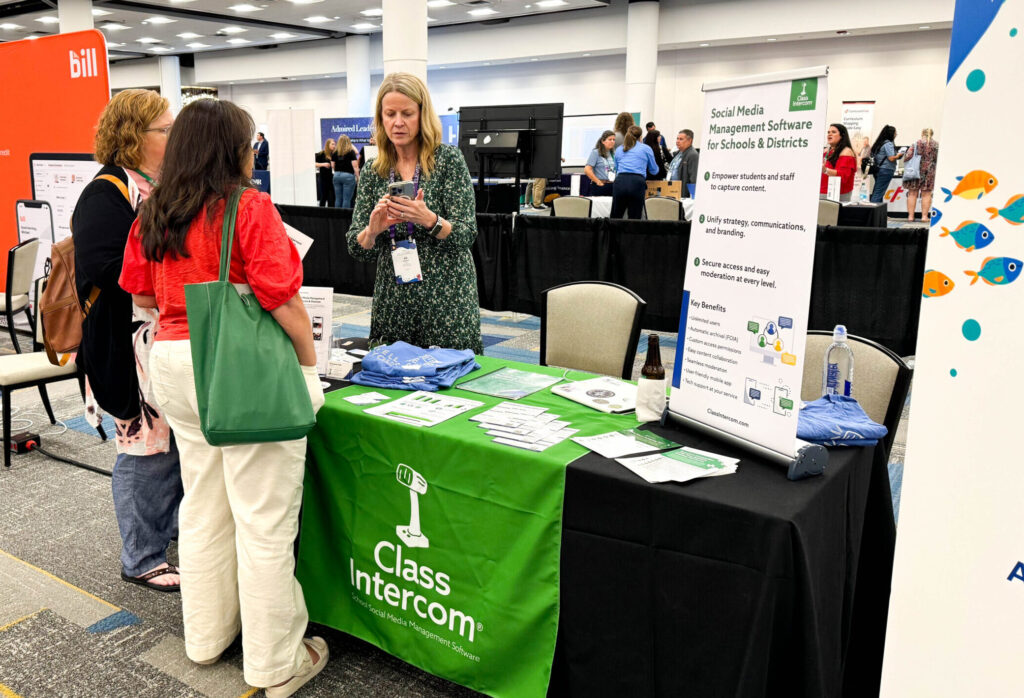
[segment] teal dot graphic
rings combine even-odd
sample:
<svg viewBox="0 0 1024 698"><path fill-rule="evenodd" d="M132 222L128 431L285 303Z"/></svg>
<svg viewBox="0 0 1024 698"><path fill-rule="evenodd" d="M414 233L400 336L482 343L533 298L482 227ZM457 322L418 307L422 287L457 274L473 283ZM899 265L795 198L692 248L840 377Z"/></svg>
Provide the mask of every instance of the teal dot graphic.
<svg viewBox="0 0 1024 698"><path fill-rule="evenodd" d="M1018 33L1018 29L1016 28L1012 28L1009 33L1010 37L1016 37Z"/></svg>
<svg viewBox="0 0 1024 698"><path fill-rule="evenodd" d="M952 369L950 369L950 374L952 377L956 377L958 373L956 368Z"/></svg>
<svg viewBox="0 0 1024 698"><path fill-rule="evenodd" d="M984 85L986 77L984 71L977 69L971 71L967 77L966 84L967 87L970 91L975 92L979 91Z"/></svg>
<svg viewBox="0 0 1024 698"><path fill-rule="evenodd" d="M970 341L975 341L980 337L981 331L980 323L973 319L968 319L963 323L962 332L965 338Z"/></svg>

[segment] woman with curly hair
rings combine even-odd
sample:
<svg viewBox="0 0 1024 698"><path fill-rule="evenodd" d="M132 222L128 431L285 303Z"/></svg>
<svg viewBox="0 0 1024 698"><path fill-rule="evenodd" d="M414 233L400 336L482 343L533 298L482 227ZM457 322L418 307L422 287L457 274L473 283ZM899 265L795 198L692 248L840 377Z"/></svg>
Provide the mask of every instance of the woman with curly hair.
<svg viewBox="0 0 1024 698"><path fill-rule="evenodd" d="M624 142L625 137L630 127L634 126L635 124L632 114L628 112L622 112L617 115L614 123L615 147L621 146Z"/></svg>
<svg viewBox="0 0 1024 698"><path fill-rule="evenodd" d="M95 158L103 166L96 177L83 191L72 215L77 293L83 301L97 294L82 327L82 340L76 360L85 372L87 383L87 419L95 426L101 419L100 408L115 418L117 455L113 470L112 485L115 514L122 539L121 576L125 581L159 591L179 591L179 570L167 562L167 547L178 531L177 513L182 491L179 460L174 437L150 393L148 359L158 320L156 310L134 306L130 295L117 285L128 235L140 203L148 198L160 176L166 142L174 121L167 100L151 90L132 89L115 94L100 117L95 140Z"/></svg>

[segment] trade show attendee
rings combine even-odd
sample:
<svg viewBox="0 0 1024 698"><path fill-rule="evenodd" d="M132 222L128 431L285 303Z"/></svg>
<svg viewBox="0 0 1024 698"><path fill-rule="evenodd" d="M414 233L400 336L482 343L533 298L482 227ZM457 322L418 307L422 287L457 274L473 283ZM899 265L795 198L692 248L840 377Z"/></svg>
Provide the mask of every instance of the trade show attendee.
<svg viewBox="0 0 1024 698"><path fill-rule="evenodd" d="M654 121L648 121L645 126L646 132L649 133L654 130L657 130ZM667 151L667 144L664 137L659 133L659 145Z"/></svg>
<svg viewBox="0 0 1024 698"><path fill-rule="evenodd" d="M332 160L336 147L334 139L328 138L323 149L315 154L315 166L317 170L317 181L318 207L335 207L335 191L333 183Z"/></svg>
<svg viewBox="0 0 1024 698"><path fill-rule="evenodd" d="M293 545L297 534L307 439L216 447L209 444L201 431L184 290L186 284L204 283L218 279L223 218L228 196L251 181L252 169L248 143L255 126L250 115L229 101L200 99L182 108L168 144L161 183L143 207L129 237L119 283L139 305L157 306L161 314L150 366L155 395L176 435L181 453L184 498L181 504L179 550L186 655L197 664L213 664L241 631L244 678L251 686L264 687L269 698L291 695L325 666L329 652L322 638L303 638L308 619L302 588L294 577ZM268 310L292 341L315 411L324 403L309 318L301 299L302 263L268 194L247 188L239 203L229 278L232 283L249 285L262 307ZM269 396L240 396L236 399L273 399Z"/></svg>
<svg viewBox="0 0 1024 698"><path fill-rule="evenodd" d="M665 164L667 159L664 151L661 145L661 134L655 129L647 132L643 140L644 144L651 148L653 154L659 170L654 174L647 177L648 180L665 180L666 170Z"/></svg>
<svg viewBox="0 0 1024 698"><path fill-rule="evenodd" d="M262 132L258 132L256 135L257 142L253 145L254 161L254 169L261 170L269 170L269 143Z"/></svg>
<svg viewBox="0 0 1024 698"><path fill-rule="evenodd" d="M474 191L468 168L458 148L442 144L441 125L424 82L410 73L392 73L385 77L376 97L374 129L380 155L361 175L351 226L347 234L349 251L357 259L377 264L371 319L370 339L389 343L401 340L417 346L468 349L483 354L476 274L471 252L477 234ZM389 195L390 182L411 182L412 198Z"/></svg>
<svg viewBox="0 0 1024 698"><path fill-rule="evenodd" d="M905 157L908 162L916 155L920 155L919 176L916 180L904 178L903 185L907 192L908 214L909 221L915 221L917 202L920 196L921 204L922 220L930 221L930 215L935 178L936 163L939 144L932 137L934 133L930 127L922 130L921 137L907 152Z"/></svg>
<svg viewBox="0 0 1024 698"><path fill-rule="evenodd" d="M613 128L615 135L615 147L622 146L626 134L629 128L635 124L632 114L628 112L621 112L616 117Z"/></svg>
<svg viewBox="0 0 1024 698"><path fill-rule="evenodd" d="M174 121L167 101L154 91L131 89L116 94L104 110L98 123L94 148L96 161L103 165L96 178L82 192L72 217L75 245L76 291L83 302L99 290L82 326L82 340L76 360L86 375L86 418L94 427L100 423L103 411L114 417L117 454L112 476L114 511L121 537L121 578L157 591L179 591L178 569L167 562L167 547L178 532L178 507L182 494L178 452L166 420L151 393L148 366L156 314L144 308L133 309L132 297L117 285L126 243L140 201L148 198L160 176L165 147ZM116 184L102 176L114 176L125 188L127 197Z"/></svg>
<svg viewBox="0 0 1024 698"><path fill-rule="evenodd" d="M682 198L690 198L689 185L696 185L699 162L699 154L693 146L693 131L689 129L683 129L678 132L676 139L677 151L667 168L667 177L669 181L678 181L682 183Z"/></svg>
<svg viewBox="0 0 1024 698"><path fill-rule="evenodd" d="M612 181L615 171L614 157L615 135L613 131L607 129L601 135L588 157L584 171L586 176L591 181L590 196L612 196Z"/></svg>
<svg viewBox="0 0 1024 698"><path fill-rule="evenodd" d="M377 158L378 151L375 137L371 135L367 144L364 145L360 150L358 164L360 169L364 168L367 160L371 160Z"/></svg>
<svg viewBox="0 0 1024 698"><path fill-rule="evenodd" d="M545 194L548 182L547 178L534 177L531 189L530 203L532 208L539 210L544 210L549 207L544 203Z"/></svg>
<svg viewBox="0 0 1024 698"><path fill-rule="evenodd" d="M616 175L613 185L613 196L611 218L621 218L624 212L633 220L640 220L646 194L646 175L658 172L657 163L652 149L644 143L639 142L641 135L640 127L634 126L628 127L624 143L615 149L615 165Z"/></svg>
<svg viewBox="0 0 1024 698"><path fill-rule="evenodd" d="M856 169L856 159L846 126L838 123L832 123L827 130L827 148L824 152L820 185L820 198L826 198L829 177L840 176L840 201L845 202L850 201L854 185L854 180Z"/></svg>
<svg viewBox="0 0 1024 698"><path fill-rule="evenodd" d="M349 137L343 134L339 136L336 151L332 158L334 167L333 184L335 195L336 206L342 208L352 208L356 189L356 180L359 172L358 157Z"/></svg>
<svg viewBox="0 0 1024 698"><path fill-rule="evenodd" d="M896 169L896 161L903 157L903 153L896 153L894 144L894 140L897 134L895 127L886 124L872 146L871 151L872 162L879 168L875 176L874 185L870 199L871 203L881 203Z"/></svg>

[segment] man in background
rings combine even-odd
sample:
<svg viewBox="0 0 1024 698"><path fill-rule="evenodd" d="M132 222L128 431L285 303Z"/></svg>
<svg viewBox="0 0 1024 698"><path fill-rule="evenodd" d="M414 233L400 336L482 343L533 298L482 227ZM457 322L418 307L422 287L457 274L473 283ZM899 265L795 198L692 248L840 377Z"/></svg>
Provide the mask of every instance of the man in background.
<svg viewBox="0 0 1024 698"><path fill-rule="evenodd" d="M684 129L678 132L676 140L677 150L668 167L667 180L672 181L678 181L682 183L682 196L686 198L690 197L688 184L696 184L698 169L699 153L692 147L693 139L693 131L689 129Z"/></svg>
<svg viewBox="0 0 1024 698"><path fill-rule="evenodd" d="M663 135L659 135L659 143L665 152L668 152L667 144ZM646 131L649 132L656 129L655 123L652 121L650 121L645 124Z"/></svg>
<svg viewBox="0 0 1024 698"><path fill-rule="evenodd" d="M254 169L259 170L269 170L269 144L262 132L256 133L257 142L253 145L254 161Z"/></svg>

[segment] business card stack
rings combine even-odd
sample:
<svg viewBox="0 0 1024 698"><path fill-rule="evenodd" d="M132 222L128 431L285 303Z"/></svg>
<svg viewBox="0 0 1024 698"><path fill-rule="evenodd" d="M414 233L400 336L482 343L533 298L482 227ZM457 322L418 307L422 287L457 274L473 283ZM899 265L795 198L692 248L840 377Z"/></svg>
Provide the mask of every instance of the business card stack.
<svg viewBox="0 0 1024 698"><path fill-rule="evenodd" d="M579 430L570 428L570 422L558 420L558 415L547 412L546 408L505 401L482 413L470 417L471 420L478 422L478 426L486 430L487 435L492 437L493 442L537 452L543 451L575 434Z"/></svg>

